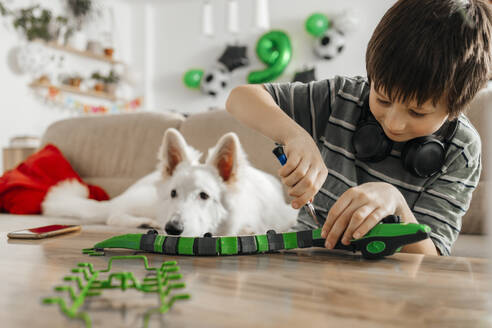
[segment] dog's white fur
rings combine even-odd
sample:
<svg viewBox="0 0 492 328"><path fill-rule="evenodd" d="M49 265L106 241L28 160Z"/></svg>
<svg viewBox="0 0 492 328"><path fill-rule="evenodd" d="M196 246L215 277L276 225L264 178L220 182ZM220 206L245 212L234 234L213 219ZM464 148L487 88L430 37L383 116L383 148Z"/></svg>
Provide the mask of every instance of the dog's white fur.
<svg viewBox="0 0 492 328"><path fill-rule="evenodd" d="M133 227L145 225L178 232L182 229L181 236L200 236L207 232L218 235L264 234L267 230L286 231L295 224L298 211L290 207L285 201L280 183L276 178L253 167L248 161L237 136L233 133L225 134L209 152L205 164L200 164L201 153L189 146L177 130L171 128L166 131L158 156L160 162L157 170L141 179L131 186L121 195L109 201L100 202L88 199L88 188L74 180L63 182L51 188L42 204L43 214L51 216L63 216L80 218L84 223L106 223L110 225Z"/></svg>

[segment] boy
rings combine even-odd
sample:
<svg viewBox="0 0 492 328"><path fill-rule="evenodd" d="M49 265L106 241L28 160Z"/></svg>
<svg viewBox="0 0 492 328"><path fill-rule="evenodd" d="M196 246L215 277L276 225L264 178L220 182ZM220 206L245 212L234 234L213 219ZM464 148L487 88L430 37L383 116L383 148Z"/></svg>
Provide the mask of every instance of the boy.
<svg viewBox="0 0 492 328"><path fill-rule="evenodd" d="M305 84L293 83L238 86L232 91L226 103L227 110L239 120L284 146L288 161L278 172L293 199L292 207L299 208L314 197L313 205L325 221L321 231L327 248L332 248L338 240L347 245L351 239L363 236L383 218L390 214L400 215L402 221L427 224L432 228L431 239L405 246L402 251L435 255L448 255L461 227L461 218L467 210L481 171L481 144L479 135L462 113L469 102L490 77L491 65L491 10L485 0L401 0L388 10L374 31L366 52L367 79L339 77ZM297 229L318 227L304 212L300 214Z"/></svg>

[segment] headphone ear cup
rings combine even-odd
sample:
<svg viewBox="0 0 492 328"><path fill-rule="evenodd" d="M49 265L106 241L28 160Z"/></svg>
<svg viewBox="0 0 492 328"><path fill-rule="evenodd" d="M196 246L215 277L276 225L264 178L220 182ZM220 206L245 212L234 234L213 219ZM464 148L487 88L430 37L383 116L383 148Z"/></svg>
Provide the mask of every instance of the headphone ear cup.
<svg viewBox="0 0 492 328"><path fill-rule="evenodd" d="M377 122L366 122L358 126L352 138L352 142L355 152L355 157L360 160L370 162L377 162L382 160L388 156L392 147L392 141L387 137L382 129Z"/></svg>
<svg viewBox="0 0 492 328"><path fill-rule="evenodd" d="M418 177L429 177L438 172L444 163L445 155L445 148L443 143L434 137L430 136L425 136L410 140L405 145L402 151L401 156L402 164L407 171Z"/></svg>

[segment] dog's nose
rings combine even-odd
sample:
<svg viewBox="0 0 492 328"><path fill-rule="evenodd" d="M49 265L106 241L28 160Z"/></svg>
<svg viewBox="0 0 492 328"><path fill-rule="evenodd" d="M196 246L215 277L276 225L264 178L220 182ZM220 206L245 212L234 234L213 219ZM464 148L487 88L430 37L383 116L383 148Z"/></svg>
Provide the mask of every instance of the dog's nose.
<svg viewBox="0 0 492 328"><path fill-rule="evenodd" d="M165 230L168 235L179 235L183 232L184 228L184 226L182 222L180 221L169 221L165 226Z"/></svg>

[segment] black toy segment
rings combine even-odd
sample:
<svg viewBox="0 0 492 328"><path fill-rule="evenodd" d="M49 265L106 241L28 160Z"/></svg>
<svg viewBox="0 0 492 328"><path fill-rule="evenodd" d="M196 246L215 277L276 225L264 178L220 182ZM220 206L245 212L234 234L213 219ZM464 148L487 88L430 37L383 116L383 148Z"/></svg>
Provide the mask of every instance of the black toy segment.
<svg viewBox="0 0 492 328"><path fill-rule="evenodd" d="M254 236L240 236L239 239L239 245L241 252L240 254L253 254L257 253L257 247L256 240Z"/></svg>
<svg viewBox="0 0 492 328"><path fill-rule="evenodd" d="M346 250L349 251L356 252L358 249L356 245L353 242L348 245L344 245L339 240L334 247L334 249ZM312 243L312 246L319 247L325 247L325 239L321 238L317 238L319 239L314 239Z"/></svg>
<svg viewBox="0 0 492 328"><path fill-rule="evenodd" d="M401 223L401 219L400 216L394 215L389 215L387 216L381 220L381 223Z"/></svg>
<svg viewBox="0 0 492 328"><path fill-rule="evenodd" d="M166 237L165 241L164 239L163 248L163 253L170 255L177 255L177 248L179 237L167 236Z"/></svg>
<svg viewBox="0 0 492 328"><path fill-rule="evenodd" d="M298 231L297 233L297 237L298 247L301 248L308 248L313 246L313 244L312 231L310 230L306 231Z"/></svg>
<svg viewBox="0 0 492 328"><path fill-rule="evenodd" d="M140 249L149 252L154 252L154 243L157 236L157 234L153 233L152 234L150 230L147 234L143 234L141 239L140 242Z"/></svg>
<svg viewBox="0 0 492 328"><path fill-rule="evenodd" d="M217 242L217 238L211 237L205 237L201 238L197 238L195 239L194 248L194 254L207 256L218 255L217 246L216 248Z"/></svg>
<svg viewBox="0 0 492 328"><path fill-rule="evenodd" d="M275 251L284 249L284 243L282 234L277 233L273 230L268 230L266 235L267 235L268 242L269 246L269 251Z"/></svg>
<svg viewBox="0 0 492 328"><path fill-rule="evenodd" d="M334 249L339 249L344 250L351 251L355 253L357 249L356 250L356 246L352 243L348 244L350 245L345 245L340 242L342 241L338 241L335 246Z"/></svg>

